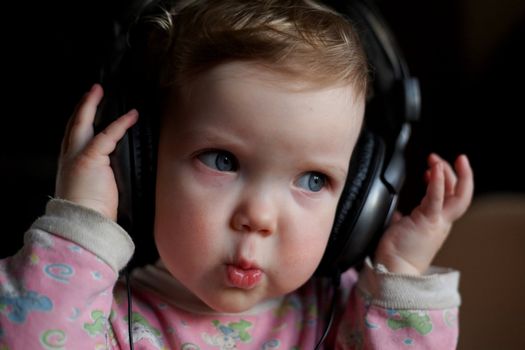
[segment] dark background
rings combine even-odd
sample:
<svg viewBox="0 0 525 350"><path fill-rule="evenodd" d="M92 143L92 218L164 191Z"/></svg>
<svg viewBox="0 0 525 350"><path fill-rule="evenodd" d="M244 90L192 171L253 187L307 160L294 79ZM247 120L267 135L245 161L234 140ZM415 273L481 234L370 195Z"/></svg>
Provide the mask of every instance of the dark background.
<svg viewBox="0 0 525 350"><path fill-rule="evenodd" d="M412 73L420 79L423 100L422 119L415 127L408 153L409 174L402 206L409 207L418 200L424 189L422 178L426 155L435 150L451 162L460 152L469 154L475 172L476 196L494 192L525 192L525 182L521 173L525 143L522 130L524 92L525 0L414 0L390 1L384 0L377 3L388 21L405 55ZM0 177L3 188L3 235L0 245L0 257L13 252L21 245L23 232L37 216L41 215L48 198L53 195L57 156L65 124L79 98L97 79L97 68L108 27L110 1L58 1L46 2L29 0L4 5L1 35L2 49L2 67Z"/></svg>

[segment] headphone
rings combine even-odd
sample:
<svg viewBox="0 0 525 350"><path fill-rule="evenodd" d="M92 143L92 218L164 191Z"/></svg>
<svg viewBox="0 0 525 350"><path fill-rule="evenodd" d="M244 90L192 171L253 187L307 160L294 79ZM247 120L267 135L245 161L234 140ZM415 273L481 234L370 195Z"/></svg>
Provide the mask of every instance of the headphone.
<svg viewBox="0 0 525 350"><path fill-rule="evenodd" d="M373 73L371 94L367 100L364 126L352 155L347 179L338 204L330 237L323 257L315 273L316 276L333 277L353 266L359 267L367 256L372 254L395 209L405 177L405 159L404 152L410 137L411 123L419 118L421 101L418 80L410 75L404 59L386 23L375 6L369 1L363 0L341 1L334 0L323 2L344 16L353 24L359 34ZM133 46L129 44L131 29L140 18L151 11L157 11L162 0L133 1L128 11L115 21L110 54L102 69L100 78L105 90L105 96L97 111L95 130L101 130L112 121L132 108L137 108L141 115L137 123L129 130L110 157L119 191L119 208L117 222L132 235L137 251L127 267L139 266L155 262L158 256L152 235L153 230L156 157L159 121L149 116L158 115L159 95L155 88L145 91L136 87L148 85L148 77L138 71Z"/></svg>

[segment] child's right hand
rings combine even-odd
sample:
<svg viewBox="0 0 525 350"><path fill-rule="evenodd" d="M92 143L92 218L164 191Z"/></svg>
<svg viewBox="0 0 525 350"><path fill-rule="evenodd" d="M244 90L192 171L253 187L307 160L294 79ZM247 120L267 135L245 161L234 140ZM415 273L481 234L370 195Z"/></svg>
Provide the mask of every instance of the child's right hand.
<svg viewBox="0 0 525 350"><path fill-rule="evenodd" d="M98 105L103 95L103 88L96 83L84 96L77 106L67 125L60 152L56 182L55 197L71 201L97 211L115 221L117 217L118 199L118 191L113 171L110 165L109 155L115 148L118 141L124 136L127 129L134 125L138 118L138 113L135 109L130 111L111 123L108 127L98 134L94 135L93 123Z"/></svg>

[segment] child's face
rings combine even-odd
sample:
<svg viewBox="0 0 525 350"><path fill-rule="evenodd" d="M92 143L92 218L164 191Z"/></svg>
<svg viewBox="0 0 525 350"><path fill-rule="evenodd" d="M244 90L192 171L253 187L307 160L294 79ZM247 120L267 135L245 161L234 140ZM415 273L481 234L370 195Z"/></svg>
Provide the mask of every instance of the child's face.
<svg viewBox="0 0 525 350"><path fill-rule="evenodd" d="M254 64L235 62L221 65L200 75L190 83L191 92L184 103L178 100L169 108L161 130L158 159L155 230L156 243L162 260L169 271L194 295L214 310L226 312L241 312L268 298L285 294L298 288L311 277L322 257L331 229L338 200L345 181L350 156L357 139L362 120L364 101L357 98L352 86L334 86L321 88L297 89L299 83Z"/></svg>

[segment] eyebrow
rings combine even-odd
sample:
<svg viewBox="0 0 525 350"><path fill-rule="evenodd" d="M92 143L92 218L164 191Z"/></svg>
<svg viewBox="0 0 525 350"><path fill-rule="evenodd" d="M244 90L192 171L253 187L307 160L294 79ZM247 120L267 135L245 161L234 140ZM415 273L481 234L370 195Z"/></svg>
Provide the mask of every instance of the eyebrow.
<svg viewBox="0 0 525 350"><path fill-rule="evenodd" d="M197 127L186 130L180 133L182 138L188 138L192 140L203 140L209 143L215 143L222 147L241 147L245 145L245 141L231 133L226 132L213 128L206 126L201 127Z"/></svg>

